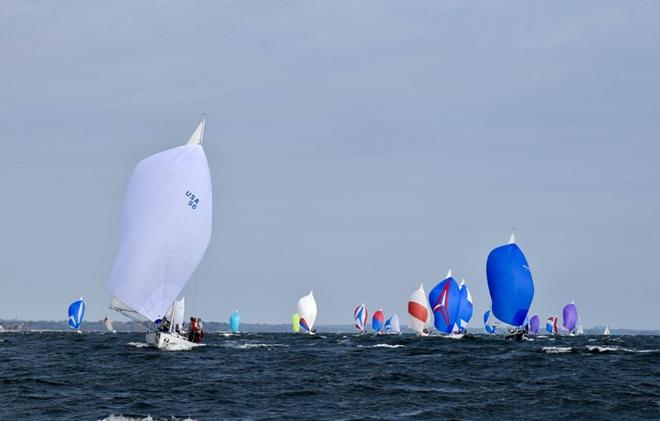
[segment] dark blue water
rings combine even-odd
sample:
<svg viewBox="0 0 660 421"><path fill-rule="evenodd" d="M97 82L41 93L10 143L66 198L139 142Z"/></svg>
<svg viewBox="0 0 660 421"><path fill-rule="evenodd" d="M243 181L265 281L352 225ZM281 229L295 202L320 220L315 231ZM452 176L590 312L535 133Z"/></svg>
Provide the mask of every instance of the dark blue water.
<svg viewBox="0 0 660 421"><path fill-rule="evenodd" d="M216 419L220 418L287 419L568 419L589 417L593 419L660 419L660 336L550 338L518 343L492 337L478 337L455 340L436 337L420 338L411 335L384 337L332 334L313 337L288 334L245 334L228 338L218 334L207 334L207 345L188 352L168 352L142 347L143 335L135 334L112 335L61 333L8 333L0 335L0 419L118 419L122 416L140 419L150 415L155 419Z"/></svg>

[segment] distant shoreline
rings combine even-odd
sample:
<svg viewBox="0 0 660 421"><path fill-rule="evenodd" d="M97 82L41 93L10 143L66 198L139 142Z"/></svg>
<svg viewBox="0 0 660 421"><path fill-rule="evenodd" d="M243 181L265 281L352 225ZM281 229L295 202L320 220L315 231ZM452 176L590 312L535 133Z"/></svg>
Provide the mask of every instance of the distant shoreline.
<svg viewBox="0 0 660 421"><path fill-rule="evenodd" d="M42 320L38 321L28 320L6 320L0 319L0 324L6 331L49 332L62 332L71 330L65 320L57 321ZM241 325L241 331L259 333L284 333L291 332L291 324L245 323ZM610 327L612 335L660 335L660 329L635 329ZM129 333L134 332L139 333L145 330L143 326L131 321L112 321L113 327L117 332ZM320 332L337 333L354 333L356 328L352 325L317 325L316 329ZM95 332L106 332L103 321L84 321L81 327L82 331ZM230 330L228 323L210 321L204 323L206 332L221 332ZM597 326L583 330L586 335L602 335L606 326ZM468 333L483 333L482 329L478 326L468 327ZM412 333L413 331L406 327L402 327L403 333Z"/></svg>

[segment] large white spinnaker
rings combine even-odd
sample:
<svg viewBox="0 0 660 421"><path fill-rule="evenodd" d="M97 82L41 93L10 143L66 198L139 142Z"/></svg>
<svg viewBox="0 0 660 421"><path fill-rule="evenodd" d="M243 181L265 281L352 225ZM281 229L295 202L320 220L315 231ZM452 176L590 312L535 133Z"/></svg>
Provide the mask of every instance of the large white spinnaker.
<svg viewBox="0 0 660 421"><path fill-rule="evenodd" d="M419 288L413 292L408 303L408 312L411 318L410 322L410 326L418 335L424 334L428 323L430 312L428 308L426 294L423 288L423 284L420 284Z"/></svg>
<svg viewBox="0 0 660 421"><path fill-rule="evenodd" d="M107 285L113 295L128 307L153 322L162 318L185 286L200 262L210 240L212 225L212 193L209 167L201 142L203 138L204 121L202 121L186 144L156 154L146 158L137 165L130 179L124 203L119 250Z"/></svg>
<svg viewBox="0 0 660 421"><path fill-rule="evenodd" d="M300 326L303 331L308 332L312 332L315 321L317 314L317 305L315 299L313 295L313 290L308 295L304 296L298 301L297 306L297 310L300 317Z"/></svg>

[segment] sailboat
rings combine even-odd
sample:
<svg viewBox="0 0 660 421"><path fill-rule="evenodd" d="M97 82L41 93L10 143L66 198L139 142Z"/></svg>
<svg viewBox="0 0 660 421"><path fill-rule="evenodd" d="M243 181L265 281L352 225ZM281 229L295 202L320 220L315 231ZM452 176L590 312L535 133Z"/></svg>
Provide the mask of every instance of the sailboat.
<svg viewBox="0 0 660 421"><path fill-rule="evenodd" d="M546 332L550 333L551 334L558 334L558 325L557 327L558 316L549 316L546 322Z"/></svg>
<svg viewBox="0 0 660 421"><path fill-rule="evenodd" d="M212 224L212 198L211 179L207 160L202 145L205 123L203 119L185 144L150 156L138 163L130 179L124 203L119 250L108 283L108 288L114 297L110 308L143 325L147 328L146 343L161 349L190 349L195 345L173 330L173 322L167 330L158 326L199 265L210 240Z"/></svg>
<svg viewBox="0 0 660 421"><path fill-rule="evenodd" d="M367 328L368 312L364 302L363 304L357 306L354 312L354 316L355 326L357 330L360 334L366 333Z"/></svg>
<svg viewBox="0 0 660 421"><path fill-rule="evenodd" d="M570 336L576 336L576 325L578 320L578 316L577 309L573 301L565 306L563 307L562 314L562 320L563 328L567 331Z"/></svg>
<svg viewBox="0 0 660 421"><path fill-rule="evenodd" d="M111 321L107 314L106 314L103 322L106 329L108 333L117 333L115 329L114 329Z"/></svg>
<svg viewBox="0 0 660 421"><path fill-rule="evenodd" d="M300 317L299 313L294 313L292 316L292 328L294 333L299 333L300 331Z"/></svg>
<svg viewBox="0 0 660 421"><path fill-rule="evenodd" d="M383 332L384 326L384 321L385 323L383 311L384 310L380 309L375 312L374 312L372 320L372 329L375 333L380 334L384 333Z"/></svg>
<svg viewBox="0 0 660 421"><path fill-rule="evenodd" d="M471 294L465 282L463 278L459 286L460 290L459 303L458 318L454 330L454 332L458 334L462 334L466 332L467 326L473 315L473 304Z"/></svg>
<svg viewBox="0 0 660 421"><path fill-rule="evenodd" d="M68 323L70 328L75 329L79 333L83 333L80 329L81 324L84 319L85 311L85 304L82 296L80 299L71 303L68 309Z"/></svg>
<svg viewBox="0 0 660 421"><path fill-rule="evenodd" d="M440 333L451 334L458 317L459 304L460 296L460 289L457 283L452 276L451 270L449 270L447 276L432 289L429 294L429 303L434 315L434 326Z"/></svg>
<svg viewBox="0 0 660 421"><path fill-rule="evenodd" d="M410 327L419 335L426 336L428 333L426 325L429 319L429 310L427 304L426 294L423 288L423 284L420 284L419 288L413 292L408 303L408 312L411 318L410 323Z"/></svg>
<svg viewBox="0 0 660 421"><path fill-rule="evenodd" d="M611 333L610 332L609 326L606 326L603 334L605 336L610 336Z"/></svg>
<svg viewBox="0 0 660 421"><path fill-rule="evenodd" d="M297 306L298 313L300 316L299 326L303 333L315 334L315 330L313 328L314 324L317 314L317 305L315 299L313 295L313 291L310 291L310 293L299 300Z"/></svg>
<svg viewBox="0 0 660 421"><path fill-rule="evenodd" d="M540 323L540 322L538 314L534 314L529 321L529 333L533 334L537 334L539 329Z"/></svg>
<svg viewBox="0 0 660 421"><path fill-rule="evenodd" d="M522 329L534 296L534 286L530 269L527 261L522 251L516 243L514 230L507 244L497 247L490 252L487 259L487 278L489 291L492 302L492 313L497 319L511 327L508 338L523 339L524 334Z"/></svg>
<svg viewBox="0 0 660 421"><path fill-rule="evenodd" d="M401 333L399 317L395 312L391 317L386 320L384 329L386 333L391 334L399 334Z"/></svg>
<svg viewBox="0 0 660 421"><path fill-rule="evenodd" d="M235 310L230 316L229 321L229 325L230 329L234 334L239 333L240 321L240 315L238 310Z"/></svg>

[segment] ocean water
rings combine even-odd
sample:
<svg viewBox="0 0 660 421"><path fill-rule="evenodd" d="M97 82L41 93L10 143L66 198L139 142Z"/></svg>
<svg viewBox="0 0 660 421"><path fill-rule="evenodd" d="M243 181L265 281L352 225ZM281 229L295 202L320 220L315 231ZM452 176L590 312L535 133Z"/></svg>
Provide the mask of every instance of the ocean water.
<svg viewBox="0 0 660 421"><path fill-rule="evenodd" d="M227 335L207 333L207 345L184 352L159 351L145 346L143 334L7 333L0 335L0 419L98 420L151 419L471 419L660 419L660 336L539 338L521 343L507 341L499 337L478 336L459 340L439 337L391 336L356 336L352 334L320 334L314 337L280 333Z"/></svg>

